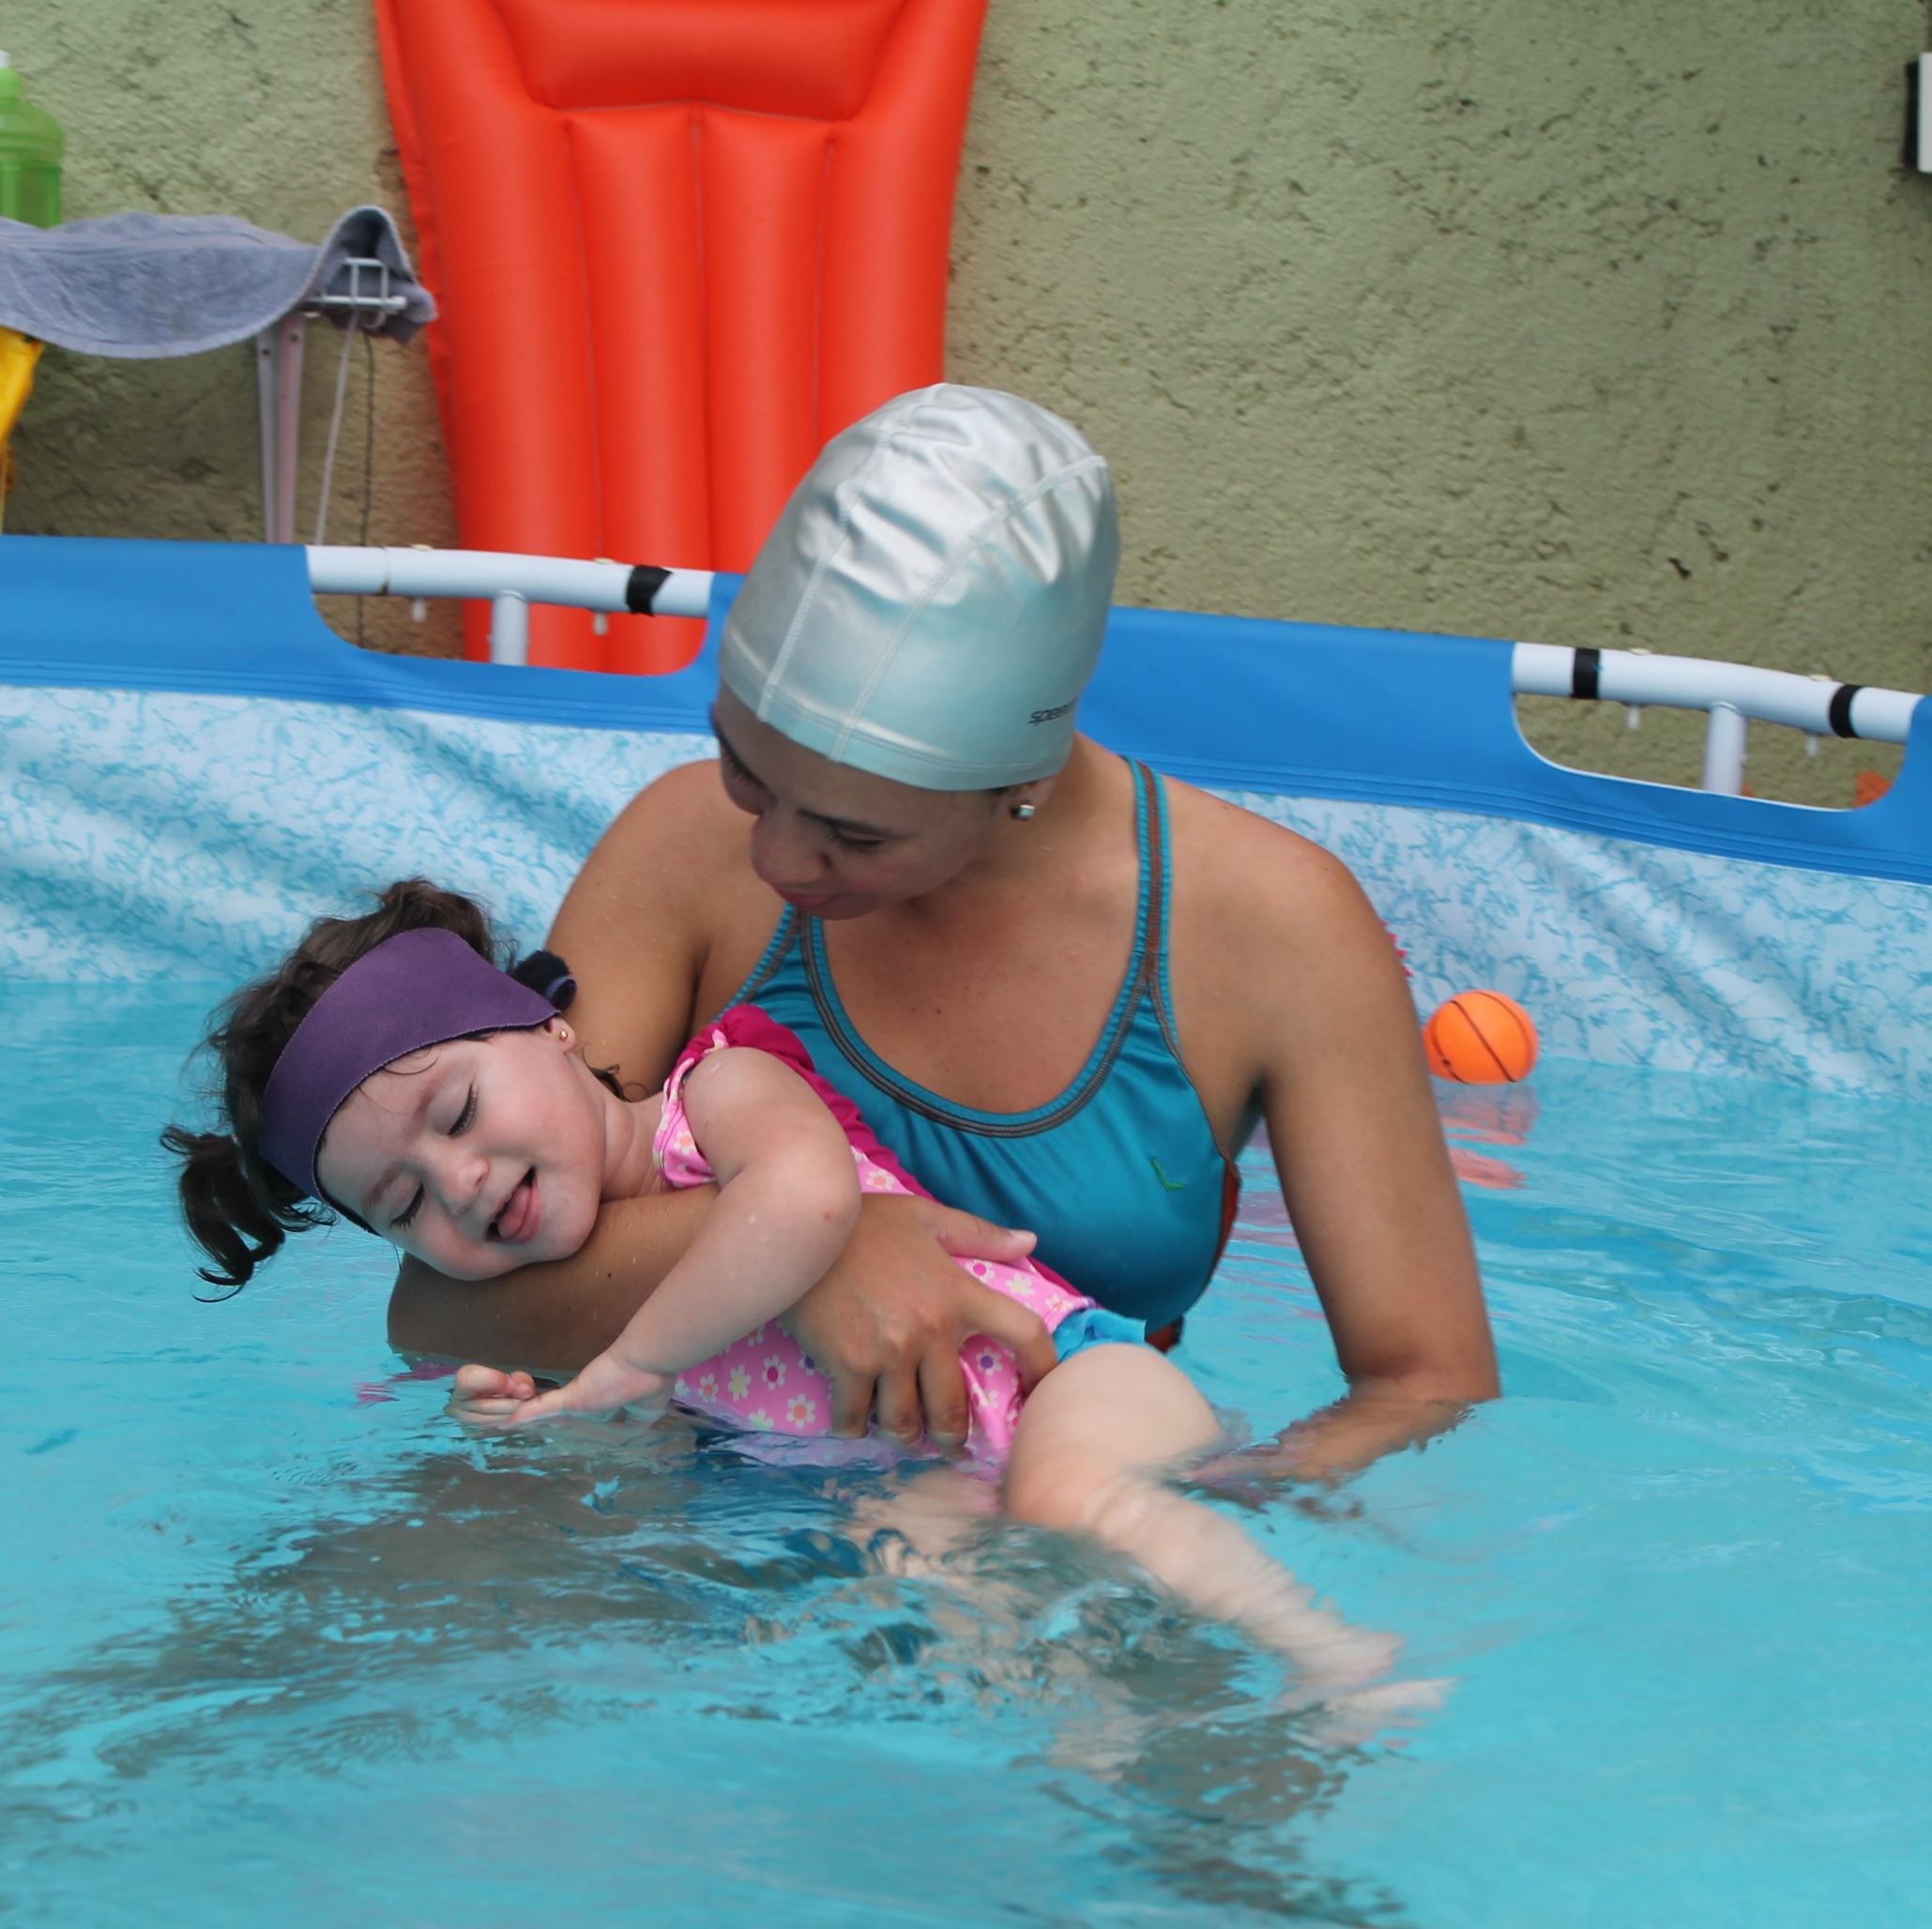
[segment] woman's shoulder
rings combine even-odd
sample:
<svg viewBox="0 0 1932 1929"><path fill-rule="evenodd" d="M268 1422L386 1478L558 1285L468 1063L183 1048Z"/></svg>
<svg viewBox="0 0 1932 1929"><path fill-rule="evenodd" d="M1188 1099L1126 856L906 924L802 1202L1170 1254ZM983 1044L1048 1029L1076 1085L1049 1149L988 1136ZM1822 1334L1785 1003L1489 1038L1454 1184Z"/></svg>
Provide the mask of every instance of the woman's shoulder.
<svg viewBox="0 0 1932 1929"><path fill-rule="evenodd" d="M772 906L748 863L748 820L723 798L713 762L674 768L641 791L610 825L565 898L552 930L550 948L570 961L580 985L582 1034L629 1079L653 1084L664 1075L695 1014L707 1008L707 973L747 970L768 934Z"/></svg>
<svg viewBox="0 0 1932 1929"><path fill-rule="evenodd" d="M1187 785L1170 782L1175 880L1169 957L1191 1071L1210 1089L1232 1087L1245 1094L1321 1049L1324 1039L1360 1025L1381 1026L1404 1005L1398 945L1344 861L1302 835Z"/></svg>
<svg viewBox="0 0 1932 1929"><path fill-rule="evenodd" d="M1209 920L1230 934L1249 934L1269 943L1303 937L1328 938L1361 924L1363 919L1379 930L1361 887L1342 859L1300 833L1178 780L1166 780L1177 889L1176 919Z"/></svg>
<svg viewBox="0 0 1932 1929"><path fill-rule="evenodd" d="M610 824L598 848L613 845L628 857L646 850L668 864L686 858L708 861L729 847L745 843L745 820L723 795L715 758L673 767L642 788Z"/></svg>
<svg viewBox="0 0 1932 1929"><path fill-rule="evenodd" d="M720 893L727 894L739 880L753 883L748 863L749 822L724 797L713 760L675 767L641 789L609 824L569 893L567 907L594 904L600 915L627 920L649 904L660 918L681 907L715 910Z"/></svg>
<svg viewBox="0 0 1932 1929"><path fill-rule="evenodd" d="M1171 994L1189 1070L1221 1131L1239 1132L1254 1093L1335 1030L1357 1023L1362 988L1387 989L1396 951L1384 926L1346 864L1308 838L1192 786L1168 780L1173 863L1172 918L1168 937Z"/></svg>

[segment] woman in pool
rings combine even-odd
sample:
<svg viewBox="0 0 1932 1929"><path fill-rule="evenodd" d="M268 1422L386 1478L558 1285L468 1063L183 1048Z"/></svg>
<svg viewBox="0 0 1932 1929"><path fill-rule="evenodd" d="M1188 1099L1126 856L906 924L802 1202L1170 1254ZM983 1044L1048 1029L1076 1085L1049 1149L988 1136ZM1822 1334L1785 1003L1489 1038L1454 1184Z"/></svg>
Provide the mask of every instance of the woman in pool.
<svg viewBox="0 0 1932 1929"><path fill-rule="evenodd" d="M320 920L276 973L237 994L209 1040L221 1065L221 1131L169 1129L163 1142L183 1160L180 1192L190 1231L218 1266L205 1277L238 1287L296 1232L332 1209L454 1279L480 1283L535 1261L568 1261L584 1247L606 1206L667 1188L718 1181L717 1199L698 1236L607 1350L564 1388L541 1395L527 1375L469 1366L459 1376L457 1409L471 1420L516 1424L555 1414L657 1413L672 1400L730 1425L807 1435L829 1431L829 1388L812 1360L772 1324L835 1260L859 1215L861 1191L910 1194L916 1187L789 1033L752 1007L728 1010L685 1049L663 1090L633 1102L610 1072L594 1072L552 999L495 966L487 919L470 900L411 880L389 887L368 917ZM1393 1661L1393 1641L1353 1629L1324 1610L1238 1526L1164 1484L1161 1470L1212 1445L1217 1428L1200 1393L1138 1330L1039 1268L969 1262L993 1291L1036 1309L1065 1365L1024 1404L1012 1353L977 1339L963 1364L973 1392L969 1450L1020 1520L1088 1532L1132 1557L1199 1610L1240 1625L1298 1664L1301 1694L1357 1718L1434 1700L1433 1684L1361 1692Z"/></svg>
<svg viewBox="0 0 1932 1929"><path fill-rule="evenodd" d="M1107 467L1069 424L1012 396L947 386L902 397L831 441L785 509L727 618L715 717L722 763L679 768L648 786L612 825L562 906L551 941L579 974L578 1025L591 1056L656 1082L708 1015L753 1000L802 1039L823 1075L862 1107L881 1139L946 1202L994 1222L975 1226L907 1199L868 1198L846 1250L785 1323L831 1376L837 1428L961 1441L969 1416L958 1349L976 1331L1011 1344L1028 1385L1055 1362L1043 1325L949 1262L948 1249L1002 1260L1037 1249L1115 1311L1169 1330L1206 1286L1232 1216L1235 1154L1262 1120L1350 1391L1257 1458L1285 1474L1334 1474L1436 1432L1498 1386L1472 1248L1432 1103L1412 1007L1389 937L1344 866L1294 833L1129 763L1074 732L1074 711L1100 648L1119 546ZM710 1194L690 1192L613 1202L574 1257L514 1270L481 1289L407 1264L391 1304L391 1339L406 1352L573 1370L612 1342L699 1232Z"/></svg>

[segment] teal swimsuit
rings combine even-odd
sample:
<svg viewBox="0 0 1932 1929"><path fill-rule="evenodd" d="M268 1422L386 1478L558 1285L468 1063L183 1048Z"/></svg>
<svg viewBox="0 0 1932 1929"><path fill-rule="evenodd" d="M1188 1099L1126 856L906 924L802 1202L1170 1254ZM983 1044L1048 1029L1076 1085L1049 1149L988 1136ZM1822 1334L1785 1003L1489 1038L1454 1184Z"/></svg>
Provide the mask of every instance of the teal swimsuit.
<svg viewBox="0 0 1932 1929"><path fill-rule="evenodd" d="M1162 782L1138 763L1134 767L1140 882L1133 954L1100 1040L1073 1084L1045 1105L1003 1115L958 1105L904 1077L870 1050L843 1009L817 921L787 907L758 966L728 1003L757 1005L802 1040L822 1075L859 1106L878 1137L940 1201L1039 1234L1038 1256L1108 1308L1159 1329L1177 1320L1206 1288L1231 1223L1238 1183L1234 1167L1215 1143L1202 1103L1179 1058L1169 995L1166 936L1171 903L1171 851Z"/></svg>

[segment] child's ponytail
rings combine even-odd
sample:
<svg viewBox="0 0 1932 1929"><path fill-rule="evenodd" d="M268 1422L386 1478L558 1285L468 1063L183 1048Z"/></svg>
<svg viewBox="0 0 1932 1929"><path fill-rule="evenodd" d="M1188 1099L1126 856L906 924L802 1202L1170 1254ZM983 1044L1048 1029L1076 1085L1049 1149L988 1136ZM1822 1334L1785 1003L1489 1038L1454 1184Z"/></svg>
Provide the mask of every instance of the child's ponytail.
<svg viewBox="0 0 1932 1929"><path fill-rule="evenodd" d="M188 1230L217 1268L198 1268L209 1283L237 1290L296 1232L327 1223L342 1209L311 1198L266 1162L261 1150L263 1096L276 1063L309 1010L342 973L377 946L404 931L426 927L451 931L492 964L499 962L488 916L474 901L416 878L392 883L378 894L376 910L360 918L318 919L278 970L236 995L220 1012L204 1046L217 1069L210 1094L218 1114L215 1132L200 1132L173 1123L160 1134L163 1147L182 1162L178 1189Z"/></svg>
<svg viewBox="0 0 1932 1929"><path fill-rule="evenodd" d="M237 1291L281 1248L289 1232L319 1223L326 1215L322 1209L304 1201L272 1171L259 1166L252 1181L244 1168L240 1147L230 1133L195 1132L173 1123L160 1134L163 1147L182 1161L178 1191L188 1231L219 1269L197 1268L201 1279Z"/></svg>

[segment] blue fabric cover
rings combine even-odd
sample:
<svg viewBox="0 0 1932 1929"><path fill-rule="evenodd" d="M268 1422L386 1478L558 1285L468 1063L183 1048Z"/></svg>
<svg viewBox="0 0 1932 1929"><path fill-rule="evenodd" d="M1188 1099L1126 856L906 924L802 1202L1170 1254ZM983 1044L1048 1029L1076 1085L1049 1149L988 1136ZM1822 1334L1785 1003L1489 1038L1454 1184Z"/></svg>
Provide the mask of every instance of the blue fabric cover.
<svg viewBox="0 0 1932 1929"><path fill-rule="evenodd" d="M1536 758L1514 728L1505 645L1122 611L1082 721L1103 739L1314 839L1346 860L1408 949L1419 1010L1477 985L1507 991L1532 1010L1550 1054L1614 1063L1802 1080L1833 1090L1932 1098L1932 707L1921 706L1903 776L1889 797L1861 812L1811 811L1572 773ZM0 538L0 980L136 985L160 978L228 988L269 964L312 919L408 870L484 898L526 946L536 942L602 828L635 791L673 766L709 756L710 661L659 680L390 658L354 649L319 620L299 550Z"/></svg>
<svg viewBox="0 0 1932 1929"><path fill-rule="evenodd" d="M1537 755L1515 727L1507 642L1138 610L1116 610L1100 668L1080 711L1081 726L1114 749L1207 787L1299 797L1348 798L1510 817L1763 861L1932 883L1932 703L1919 705L1904 771L1889 795L1860 812L1817 811L1568 770ZM705 732L716 680L715 637L738 584L721 576L714 595L711 642L687 670L657 679L388 657L356 649L329 632L313 607L300 549L8 536L0 547L0 681L84 687L192 691L292 697L628 730Z"/></svg>

